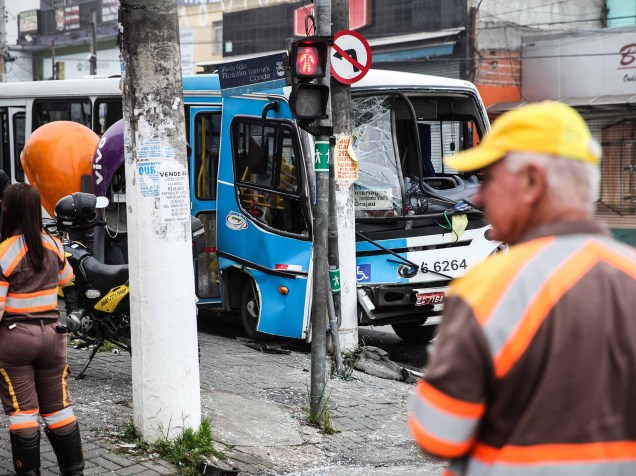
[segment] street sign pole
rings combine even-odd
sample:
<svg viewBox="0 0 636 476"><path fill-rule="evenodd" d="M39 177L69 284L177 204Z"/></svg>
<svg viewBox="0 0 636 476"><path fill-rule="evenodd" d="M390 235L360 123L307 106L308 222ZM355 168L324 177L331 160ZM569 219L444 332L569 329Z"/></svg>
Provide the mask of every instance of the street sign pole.
<svg viewBox="0 0 636 476"><path fill-rule="evenodd" d="M328 277L327 242L329 202L329 136L317 136L315 142L315 160L314 165L316 177L316 200L314 208L314 223L313 230L314 238L313 287L313 295L311 321L312 325L310 411L311 418L322 425L326 415L325 408L327 404L326 379L326 339L327 317L327 301L330 288ZM315 20L318 35L331 35L330 0L315 0ZM319 126L330 126L331 118L320 120ZM327 69L325 83L329 85L329 74Z"/></svg>

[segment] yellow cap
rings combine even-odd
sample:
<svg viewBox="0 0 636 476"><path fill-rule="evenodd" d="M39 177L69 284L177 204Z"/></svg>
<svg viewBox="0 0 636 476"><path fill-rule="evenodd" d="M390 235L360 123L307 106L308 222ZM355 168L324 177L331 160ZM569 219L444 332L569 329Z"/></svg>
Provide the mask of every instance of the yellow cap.
<svg viewBox="0 0 636 476"><path fill-rule="evenodd" d="M472 171L484 168L502 158L510 152L532 152L584 161L596 165L600 157L600 146L592 137L587 124L576 110L562 103L551 101L542 102L519 107L500 116L494 123L491 131L485 135L480 145L444 159L446 165L459 171Z"/></svg>

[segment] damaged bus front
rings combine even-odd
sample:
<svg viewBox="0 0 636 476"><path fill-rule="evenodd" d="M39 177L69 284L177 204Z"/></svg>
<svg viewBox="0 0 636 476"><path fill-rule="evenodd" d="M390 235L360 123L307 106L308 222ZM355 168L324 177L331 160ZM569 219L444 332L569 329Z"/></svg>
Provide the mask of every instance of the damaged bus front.
<svg viewBox="0 0 636 476"><path fill-rule="evenodd" d="M356 228L356 264L359 325L391 325L402 339L410 341L428 341L435 335L449 281L462 275L466 269L501 248L501 244L491 240L481 212L472 206L471 199L479 185L477 176L462 174L445 166L441 158L475 146L489 126L485 110L474 86L468 82L443 78L373 70L352 92L352 143L359 165L359 179L354 185Z"/></svg>

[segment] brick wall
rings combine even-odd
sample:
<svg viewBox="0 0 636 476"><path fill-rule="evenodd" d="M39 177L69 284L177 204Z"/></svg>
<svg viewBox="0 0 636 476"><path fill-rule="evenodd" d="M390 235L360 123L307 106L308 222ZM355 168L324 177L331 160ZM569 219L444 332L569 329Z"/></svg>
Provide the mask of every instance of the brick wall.
<svg viewBox="0 0 636 476"><path fill-rule="evenodd" d="M480 85L499 86L512 86L517 87L521 81L521 60L519 51L495 50L481 50L476 56L476 73L475 82Z"/></svg>
<svg viewBox="0 0 636 476"><path fill-rule="evenodd" d="M475 83L478 89L486 107L502 102L516 102L521 100L521 60L519 51L510 51L502 49L500 50L482 50L476 55L475 72Z"/></svg>

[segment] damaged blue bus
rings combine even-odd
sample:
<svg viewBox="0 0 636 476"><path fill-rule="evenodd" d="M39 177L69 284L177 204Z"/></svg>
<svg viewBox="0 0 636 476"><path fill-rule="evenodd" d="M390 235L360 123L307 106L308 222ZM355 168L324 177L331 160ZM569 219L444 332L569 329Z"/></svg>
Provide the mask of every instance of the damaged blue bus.
<svg viewBox="0 0 636 476"><path fill-rule="evenodd" d="M360 326L391 324L400 338L427 342L433 337L449 282L502 246L489 238L488 226L470 201L478 186L478 177L446 168L441 158L474 146L489 128L488 118L475 86L466 81L413 74L373 70L352 87L352 146L359 163L359 180L355 183L356 271L358 298L358 319ZM206 251L197 258L195 269L197 295L201 304L235 312L249 336L264 334L309 339L313 267L314 138L295 123L289 107L289 88L222 98L216 74L183 77L187 141L190 145L189 162L191 210L204 223ZM4 130L1 162L14 180L24 180L19 161L20 148L32 130L50 120L76 120L101 134L121 117L121 96L118 77L0 85L0 125ZM107 216L110 233L125 232L125 188L123 156L120 169L109 178L105 193L110 200Z"/></svg>

